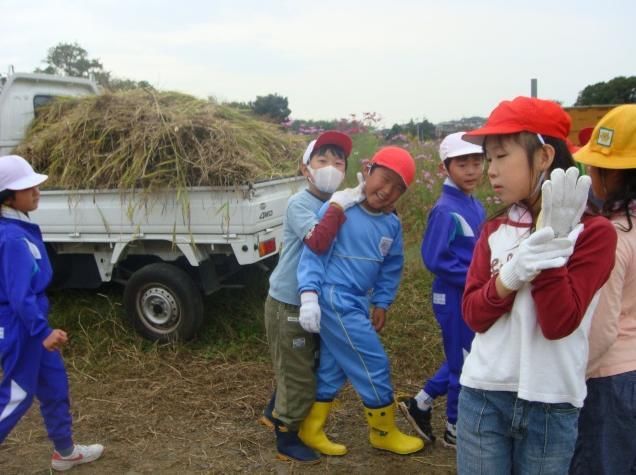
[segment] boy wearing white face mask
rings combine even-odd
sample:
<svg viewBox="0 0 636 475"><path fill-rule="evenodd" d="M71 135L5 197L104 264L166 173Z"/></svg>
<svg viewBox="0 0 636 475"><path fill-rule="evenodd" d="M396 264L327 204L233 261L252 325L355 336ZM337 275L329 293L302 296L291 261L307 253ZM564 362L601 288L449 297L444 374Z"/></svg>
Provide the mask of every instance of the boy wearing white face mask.
<svg viewBox="0 0 636 475"><path fill-rule="evenodd" d="M296 273L301 252L304 244L318 254L327 251L345 218L344 210L363 200L362 185L334 193L345 178L347 162L352 146L350 137L341 132L329 131L322 134L310 143L305 152L301 166L301 171L308 181L308 188L297 193L289 199L283 225L283 242L279 261L270 278L270 289L265 305L265 325L276 381L277 389L265 414L264 422L270 421L275 427L278 459L309 463L319 462L319 455L303 443L298 436L299 426L311 409L315 396L315 356L318 349L316 337L302 328L298 322L300 303ZM319 222L317 215L319 210L327 199L332 204Z"/></svg>

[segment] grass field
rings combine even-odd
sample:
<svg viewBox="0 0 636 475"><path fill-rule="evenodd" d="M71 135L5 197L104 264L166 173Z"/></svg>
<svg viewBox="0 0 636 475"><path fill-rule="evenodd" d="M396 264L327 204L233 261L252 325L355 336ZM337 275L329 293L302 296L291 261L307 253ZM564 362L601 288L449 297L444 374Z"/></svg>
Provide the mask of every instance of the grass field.
<svg viewBox="0 0 636 475"><path fill-rule="evenodd" d="M310 468L276 462L273 435L255 422L274 387L262 320L267 284L266 275L248 271L246 288L222 290L206 299L207 319L196 340L184 344L156 345L139 338L124 320L120 287L106 286L98 292L67 291L51 293L53 326L67 329L72 339L64 353L71 383L72 404L77 442L84 443L99 441L107 446L103 461L77 469L77 473L325 473L367 473L371 470L387 473L454 473L454 452L437 444L415 455L405 457L376 451L367 443L367 430L359 401L350 386L346 388L328 426L328 433L351 450L346 457L323 457L321 464ZM414 394L439 365L443 357L438 327L432 314L429 297L431 277L421 264L419 247L427 213L441 189L436 144L408 144L418 163L418 181L401 199L397 208L404 225L406 262L398 298L391 308L382 338L390 357L397 396ZM48 473L49 444L35 405L0 448L0 473L20 473ZM347 180L353 184L360 159L369 158L380 143L373 134L356 135ZM443 432L445 400L438 400L434 412L434 428L439 435ZM484 185L478 195L486 202L488 190ZM399 415L401 428L409 430Z"/></svg>

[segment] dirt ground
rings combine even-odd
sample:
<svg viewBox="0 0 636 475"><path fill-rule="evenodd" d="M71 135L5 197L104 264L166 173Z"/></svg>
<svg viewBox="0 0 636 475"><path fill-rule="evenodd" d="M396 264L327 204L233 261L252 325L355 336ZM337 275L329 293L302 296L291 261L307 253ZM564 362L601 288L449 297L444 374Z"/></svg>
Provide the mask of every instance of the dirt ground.
<svg viewBox="0 0 636 475"><path fill-rule="evenodd" d="M151 363L126 358L108 366L100 373L86 374L77 359L72 359L68 369L70 376L75 436L77 443L101 442L107 447L103 458L97 462L72 470L78 474L200 473L371 473L424 473L439 474L454 473L454 452L438 443L410 456L400 456L370 448L367 438L367 429L360 403L350 386L341 394L341 403L331 416L327 431L334 440L348 444L349 454L343 457L322 457L321 464L310 466L286 463L275 460L274 435L256 422L272 388L271 368L265 363L229 363L207 360L193 353L165 352L149 356ZM36 403L0 448L0 471L3 475L49 473L50 448ZM438 401L434 419L436 433L442 433L444 401ZM402 416L398 415L399 426L410 432Z"/></svg>

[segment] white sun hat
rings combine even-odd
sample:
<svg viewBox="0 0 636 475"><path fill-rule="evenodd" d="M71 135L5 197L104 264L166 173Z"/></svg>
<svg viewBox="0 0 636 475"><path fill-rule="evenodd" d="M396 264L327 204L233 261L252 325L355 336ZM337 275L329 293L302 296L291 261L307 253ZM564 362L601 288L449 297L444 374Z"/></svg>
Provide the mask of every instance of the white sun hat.
<svg viewBox="0 0 636 475"><path fill-rule="evenodd" d="M449 158L451 158L465 155L478 154L482 154L483 150L481 146L463 140L462 137L467 132L456 132L458 133L453 133L445 137L441 143L439 149L439 155L442 162Z"/></svg>
<svg viewBox="0 0 636 475"><path fill-rule="evenodd" d="M17 155L7 155L0 158L0 191L9 190L19 191L37 186L44 182L49 177L46 175L35 173L30 164L23 158Z"/></svg>

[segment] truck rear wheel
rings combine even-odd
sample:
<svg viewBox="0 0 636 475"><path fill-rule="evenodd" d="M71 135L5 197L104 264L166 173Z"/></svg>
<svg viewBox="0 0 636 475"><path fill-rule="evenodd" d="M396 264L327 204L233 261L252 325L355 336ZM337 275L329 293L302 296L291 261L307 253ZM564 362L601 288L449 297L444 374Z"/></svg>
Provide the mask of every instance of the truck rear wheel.
<svg viewBox="0 0 636 475"><path fill-rule="evenodd" d="M154 341L164 342L178 340L187 340L193 337L203 321L203 301L201 293L190 276L183 270L173 265L164 263L155 263L143 267L134 273L126 284L124 294L124 304L128 318L138 332L144 337Z"/></svg>

